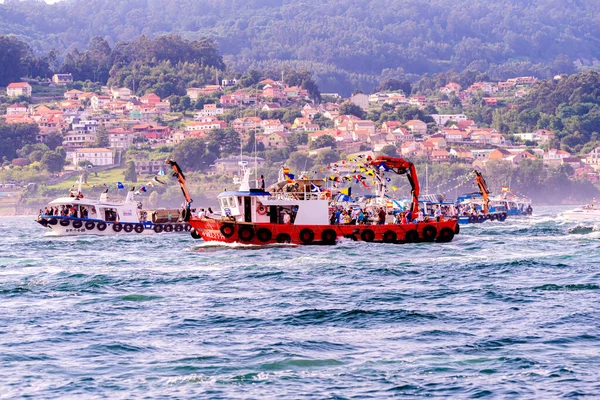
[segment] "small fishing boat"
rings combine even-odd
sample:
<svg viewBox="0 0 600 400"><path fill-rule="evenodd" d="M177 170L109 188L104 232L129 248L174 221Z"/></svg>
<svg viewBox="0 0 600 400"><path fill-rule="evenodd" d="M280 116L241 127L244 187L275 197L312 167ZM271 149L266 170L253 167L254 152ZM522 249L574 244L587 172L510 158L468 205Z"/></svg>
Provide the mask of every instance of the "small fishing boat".
<svg viewBox="0 0 600 400"><path fill-rule="evenodd" d="M85 198L82 194L81 189L82 178L80 178L77 192L72 190L69 197L58 198L52 201L48 205L40 214L36 220L39 224L52 230L55 235L62 236L89 235L148 234L191 231L191 227L185 222L185 210L143 210L141 202L136 201L134 190L129 191L125 201L111 201L108 197L108 188L97 200Z"/></svg>
<svg viewBox="0 0 600 400"><path fill-rule="evenodd" d="M491 204L490 199L490 192L484 178L480 171L474 170L475 181L481 191L474 193L469 193L457 198L456 203L456 213L459 217L458 221L461 225L465 224L482 223L486 221L497 221L502 222L506 220L508 214L503 204Z"/></svg>
<svg viewBox="0 0 600 400"><path fill-rule="evenodd" d="M457 220L443 217L432 219L419 218L419 185L414 165L402 159L382 156L374 160L369 159L368 164L377 180L381 183L378 187L379 195L384 196L384 171L392 171L398 174L406 174L411 185L413 198L409 213L415 217L405 224L385 223L391 219L383 206L378 208L378 220L375 225L371 221L360 224L331 224L332 201L330 192L322 189L323 180L300 179L291 181L282 179L267 190L250 188L250 169L243 169L243 177L239 190L222 192L218 196L221 211L220 218L200 218L193 215L187 222L193 227L191 236L209 241L263 245L281 243L290 243L300 245L322 244L333 245L341 238L357 241L390 243L437 242L450 242L457 231ZM176 162L169 161L180 182L189 210L192 201L185 186L185 177Z"/></svg>
<svg viewBox="0 0 600 400"><path fill-rule="evenodd" d="M559 216L564 219L576 221L593 221L595 222L600 221L600 207L594 203L583 206L570 210L560 213Z"/></svg>

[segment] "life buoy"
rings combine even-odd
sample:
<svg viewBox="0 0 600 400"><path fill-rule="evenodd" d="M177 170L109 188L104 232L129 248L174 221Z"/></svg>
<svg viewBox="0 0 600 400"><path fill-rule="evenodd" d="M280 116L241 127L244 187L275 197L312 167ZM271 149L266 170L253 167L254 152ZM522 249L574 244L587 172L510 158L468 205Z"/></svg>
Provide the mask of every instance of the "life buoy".
<svg viewBox="0 0 600 400"><path fill-rule="evenodd" d="M96 227L98 230L99 231L103 231L105 230L107 226L106 223L102 222L99 222Z"/></svg>
<svg viewBox="0 0 600 400"><path fill-rule="evenodd" d="M168 233L173 231L173 225L169 224L165 224L164 227L164 232Z"/></svg>
<svg viewBox="0 0 600 400"><path fill-rule="evenodd" d="M395 243L397 239L397 236L396 232L389 230L383 233L383 242L386 243Z"/></svg>
<svg viewBox="0 0 600 400"><path fill-rule="evenodd" d="M501 213L503 214L498 215L498 221L502 222L505 221L506 217L507 217L506 213Z"/></svg>
<svg viewBox="0 0 600 400"><path fill-rule="evenodd" d="M51 225L57 225L58 221L56 218L51 218L49 219L48 220L48 224Z"/></svg>
<svg viewBox="0 0 600 400"><path fill-rule="evenodd" d="M480 216L477 216L477 221L478 223L482 223L484 221L484 217L482 215L478 215Z"/></svg>
<svg viewBox="0 0 600 400"><path fill-rule="evenodd" d="M184 226L181 224L176 224L174 227L174 231L177 232L182 232L184 230Z"/></svg>
<svg viewBox="0 0 600 400"><path fill-rule="evenodd" d="M263 204L259 203L256 208L257 214L262 215L266 215L266 214L268 210Z"/></svg>
<svg viewBox="0 0 600 400"><path fill-rule="evenodd" d="M427 242L431 242L434 241L437 234L437 230L433 225L429 225L424 228L422 232L423 240Z"/></svg>
<svg viewBox="0 0 600 400"><path fill-rule="evenodd" d="M136 224L134 228L135 232L141 234L144 230L144 225L140 224Z"/></svg>
<svg viewBox="0 0 600 400"><path fill-rule="evenodd" d="M490 217L490 221L495 221L497 219L497 215L495 214L491 214Z"/></svg>
<svg viewBox="0 0 600 400"><path fill-rule="evenodd" d="M200 239L201 237L201 236L195 229L191 229L191 237L195 239Z"/></svg>
<svg viewBox="0 0 600 400"><path fill-rule="evenodd" d="M441 229L440 234L438 237L437 241L440 242L444 243L452 241L454 237L455 233L452 229L445 227Z"/></svg>
<svg viewBox="0 0 600 400"><path fill-rule="evenodd" d="M61 219L60 221L60 225L64 227L69 226L70 222L68 219Z"/></svg>
<svg viewBox="0 0 600 400"><path fill-rule="evenodd" d="M369 229L366 229L361 232L361 240L365 241L366 242L373 242L375 238L375 234L373 230Z"/></svg>
<svg viewBox="0 0 600 400"><path fill-rule="evenodd" d="M91 221L87 221L85 224L85 229L88 230L93 230L95 227L95 223Z"/></svg>
<svg viewBox="0 0 600 400"><path fill-rule="evenodd" d="M241 225L238 229L238 238L242 241L247 242L251 241L254 237L254 230L249 226L245 225Z"/></svg>
<svg viewBox="0 0 600 400"><path fill-rule="evenodd" d="M332 229L325 229L321 234L321 239L324 244L335 244L337 239L337 235L335 231Z"/></svg>
<svg viewBox="0 0 600 400"><path fill-rule="evenodd" d="M406 232L405 237L405 241L408 243L414 243L418 241L419 239L419 235L417 231L415 230L410 230Z"/></svg>
<svg viewBox="0 0 600 400"><path fill-rule="evenodd" d="M185 230L186 232L190 232L192 230L192 226L188 224L185 225Z"/></svg>
<svg viewBox="0 0 600 400"><path fill-rule="evenodd" d="M117 233L122 231L123 227L120 223L117 223L113 224L113 231L117 232Z"/></svg>
<svg viewBox="0 0 600 400"><path fill-rule="evenodd" d="M469 219L469 223L475 223L477 221L477 217L473 215L471 215L470 217L469 215L468 221Z"/></svg>
<svg viewBox="0 0 600 400"><path fill-rule="evenodd" d="M156 225L154 225L153 230L156 233L161 233L163 230L163 226L158 224Z"/></svg>
<svg viewBox="0 0 600 400"><path fill-rule="evenodd" d="M83 222L79 220L76 220L72 222L72 224L73 228L78 229L82 228L83 224Z"/></svg>
<svg viewBox="0 0 600 400"><path fill-rule="evenodd" d="M234 233L234 226L231 224L224 224L220 227L220 231L223 236L227 238L230 238Z"/></svg>
<svg viewBox="0 0 600 400"><path fill-rule="evenodd" d="M269 229L265 228L259 228L256 233L256 236L258 240L262 242L266 242L270 241L272 237L272 233Z"/></svg>
<svg viewBox="0 0 600 400"><path fill-rule="evenodd" d="M133 230L133 226L134 225L130 224L127 223L123 225L123 228L124 232L129 233L131 233Z"/></svg>
<svg viewBox="0 0 600 400"><path fill-rule="evenodd" d="M300 240L305 244L311 244L314 240L314 236L315 236L313 231L307 228L300 230L299 236Z"/></svg>
<svg viewBox="0 0 600 400"><path fill-rule="evenodd" d="M291 242L291 238L289 234L283 233L281 233L277 235L276 239L277 243L289 243Z"/></svg>
<svg viewBox="0 0 600 400"><path fill-rule="evenodd" d="M44 218L40 218L36 221L39 223L43 226L46 227L48 224L48 220L47 220Z"/></svg>

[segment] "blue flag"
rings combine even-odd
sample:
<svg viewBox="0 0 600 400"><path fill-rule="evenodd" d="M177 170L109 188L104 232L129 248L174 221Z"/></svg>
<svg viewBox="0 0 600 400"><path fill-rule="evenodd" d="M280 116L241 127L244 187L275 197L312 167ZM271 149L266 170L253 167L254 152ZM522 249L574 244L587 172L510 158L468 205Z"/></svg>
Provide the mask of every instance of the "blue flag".
<svg viewBox="0 0 600 400"><path fill-rule="evenodd" d="M120 182L118 182L117 185L118 189L124 189L124 185Z"/></svg>
<svg viewBox="0 0 600 400"><path fill-rule="evenodd" d="M311 183L311 192L321 192L320 188L317 186Z"/></svg>
<svg viewBox="0 0 600 400"><path fill-rule="evenodd" d="M161 169L158 173L159 176L164 176L165 174L163 170Z"/></svg>
<svg viewBox="0 0 600 400"><path fill-rule="evenodd" d="M138 190L141 192L146 192L146 188L147 187L143 186Z"/></svg>

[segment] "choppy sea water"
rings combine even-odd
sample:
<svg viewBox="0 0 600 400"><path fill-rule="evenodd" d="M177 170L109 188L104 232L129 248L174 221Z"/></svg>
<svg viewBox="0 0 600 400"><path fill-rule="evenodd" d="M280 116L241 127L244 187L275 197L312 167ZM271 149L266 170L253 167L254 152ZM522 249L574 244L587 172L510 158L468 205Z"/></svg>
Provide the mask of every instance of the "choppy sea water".
<svg viewBox="0 0 600 400"><path fill-rule="evenodd" d="M184 234L119 237L45 237L46 230L27 218L0 218L0 398L216 398L327 398L454 397L551 398L569 396L600 396L600 233L590 224L556 221L557 208L538 208L534 217L465 227L451 244L392 245L344 242L334 247L323 246L255 248L244 246L216 246L196 241Z"/></svg>

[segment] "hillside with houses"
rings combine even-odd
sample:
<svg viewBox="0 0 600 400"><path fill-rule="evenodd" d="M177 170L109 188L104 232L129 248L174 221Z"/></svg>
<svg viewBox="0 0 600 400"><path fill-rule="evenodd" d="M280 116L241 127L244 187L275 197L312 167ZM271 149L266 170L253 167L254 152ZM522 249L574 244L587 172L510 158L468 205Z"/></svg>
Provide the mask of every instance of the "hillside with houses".
<svg viewBox="0 0 600 400"><path fill-rule="evenodd" d="M321 95L321 100L317 102L308 90L281 80L265 78L245 88L241 83L245 78L222 79L212 84L188 87L184 96L161 97L151 92L140 96L128 87L81 86L68 74L55 74L49 82L29 81L10 82L4 90L0 131L11 132L11 127L30 127L36 131L27 143L4 149L0 184L28 185L20 176L51 188L50 182L85 171L119 170L132 169L141 180L164 169L164 158L175 156L187 171L195 171L196 180L204 192L221 189L220 185L236 173L240 153L254 159L272 180L280 166L287 165L297 170L326 176L331 167L353 154L385 154L403 157L432 167L432 184L439 187L454 176L436 172L454 168L457 173L474 168L493 173L489 180L497 186L518 182L519 169L535 170L540 182L558 173L566 180L578 183L584 194L594 193L600 170L600 143L590 142L572 151L560 140L572 134L565 130L535 129L528 131L506 131L506 124L494 128L495 119L535 98L536 93L551 84L558 87L573 77L557 76L549 83L530 76L512 78L501 82L477 81L466 87L452 81L427 93L408 94L401 91L380 91L370 94L357 93L346 99L334 93ZM36 91L51 88L63 96L49 100L36 100ZM526 183L521 181L520 191L535 197ZM497 173L500 165L513 169L513 173ZM490 124L480 117L489 111L493 114ZM565 193L565 197L577 197L577 193ZM28 169L39 174L27 174Z"/></svg>

